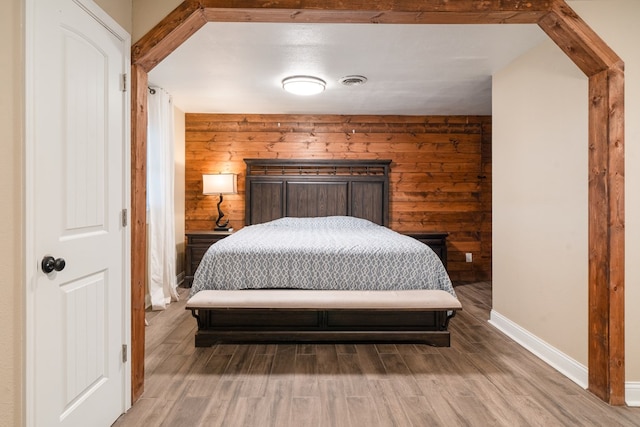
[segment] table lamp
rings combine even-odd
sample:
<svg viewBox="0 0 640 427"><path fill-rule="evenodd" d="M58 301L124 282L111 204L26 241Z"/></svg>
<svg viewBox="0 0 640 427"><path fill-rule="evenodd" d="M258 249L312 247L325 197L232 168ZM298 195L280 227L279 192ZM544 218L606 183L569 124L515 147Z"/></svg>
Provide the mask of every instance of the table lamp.
<svg viewBox="0 0 640 427"><path fill-rule="evenodd" d="M237 194L237 175L232 173L222 173L220 174L207 174L203 175L203 194L206 195L219 194L220 198L218 204L217 203L218 216L214 230L219 231L227 231L231 228L228 226L229 220L223 221L223 217L225 216L220 207L223 200L223 194Z"/></svg>

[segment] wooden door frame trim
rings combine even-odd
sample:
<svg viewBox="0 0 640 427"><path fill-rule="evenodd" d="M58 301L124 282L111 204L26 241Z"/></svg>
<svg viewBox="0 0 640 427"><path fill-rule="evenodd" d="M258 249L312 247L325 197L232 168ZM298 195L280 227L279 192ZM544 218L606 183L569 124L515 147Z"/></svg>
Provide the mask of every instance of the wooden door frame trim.
<svg viewBox="0 0 640 427"><path fill-rule="evenodd" d="M276 2L264 2L257 0L187 0L182 3L144 36L132 48L132 278L132 398L134 402L142 395L144 385L144 299L146 258L146 129L147 73L198 30L208 22L268 22L420 24L456 23L469 24L531 23L539 25L545 32L589 78L589 335L588 389L598 397L611 405L625 405L624 282L624 62L563 0L506 0L490 2L482 0L460 0L453 2L438 0L371 1L357 0L283 0Z"/></svg>

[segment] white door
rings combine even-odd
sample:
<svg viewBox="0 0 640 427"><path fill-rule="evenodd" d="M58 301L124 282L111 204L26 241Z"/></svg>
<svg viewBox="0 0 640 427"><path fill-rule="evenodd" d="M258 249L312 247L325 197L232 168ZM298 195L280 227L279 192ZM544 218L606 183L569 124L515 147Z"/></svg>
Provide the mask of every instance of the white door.
<svg viewBox="0 0 640 427"><path fill-rule="evenodd" d="M124 209L128 206L128 101L121 83L128 67L128 39L91 0L30 0L27 9L27 131L27 238L31 240L32 249L27 251L30 286L27 292L27 422L33 426L109 426L127 407L129 365L125 362L128 333L128 230L122 219Z"/></svg>

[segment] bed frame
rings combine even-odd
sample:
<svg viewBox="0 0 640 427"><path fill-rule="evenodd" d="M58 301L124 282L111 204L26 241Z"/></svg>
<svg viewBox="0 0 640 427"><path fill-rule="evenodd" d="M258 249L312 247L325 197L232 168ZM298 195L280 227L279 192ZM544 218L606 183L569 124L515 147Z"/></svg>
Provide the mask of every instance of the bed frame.
<svg viewBox="0 0 640 427"><path fill-rule="evenodd" d="M380 225L389 226L389 166L392 160L305 160L245 159L246 166L246 188L245 221L247 225L262 223L287 216L294 217L317 217L337 215L352 216L369 220Z"/></svg>
<svg viewBox="0 0 640 427"><path fill-rule="evenodd" d="M414 309L371 310L327 309L219 308L199 307L191 310L198 323L195 346L209 346L219 342L294 341L301 342L382 342L386 341L426 343L437 346L450 346L448 322L456 313L447 308L418 310ZM287 216L304 217L343 215L367 219L380 225L389 226L389 160L312 160L246 159L246 225L257 224Z"/></svg>

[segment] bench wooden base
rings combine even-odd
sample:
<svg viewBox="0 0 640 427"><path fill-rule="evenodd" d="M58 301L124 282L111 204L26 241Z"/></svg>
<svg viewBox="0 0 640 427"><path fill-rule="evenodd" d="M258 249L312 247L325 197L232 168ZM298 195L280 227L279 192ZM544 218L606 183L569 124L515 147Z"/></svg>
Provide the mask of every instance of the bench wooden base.
<svg viewBox="0 0 640 427"><path fill-rule="evenodd" d="M265 308L237 307L238 301L227 300L230 307L224 307L226 294L209 294L204 298L196 298L198 294L187 303L187 308L198 321L198 330L195 337L195 346L200 347L210 346L220 342L381 342L424 343L436 346L450 346L450 335L447 329L449 321L461 307L455 298L437 303L443 307L420 308L413 298L404 305L412 305L408 308L402 308L402 301L393 298L383 299L390 308L382 308L379 301L372 303L375 308L321 308L329 302L316 298L301 301L299 292L316 297L310 291L293 290L278 299L278 308ZM264 305L259 297L239 305ZM427 301L424 306L434 306L433 301ZM366 301L355 305L367 307ZM253 291L232 291L237 292L257 292ZM371 296L370 291L365 297Z"/></svg>

